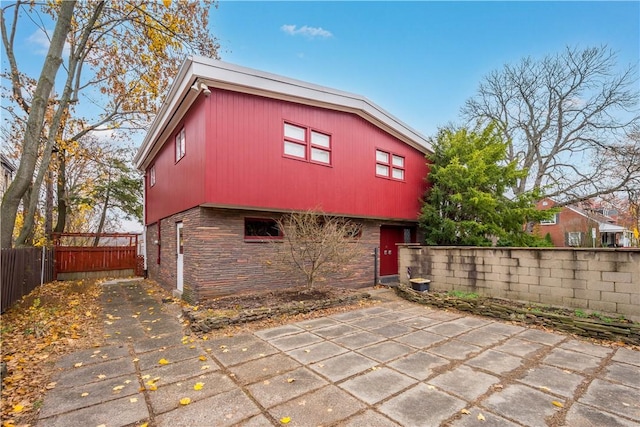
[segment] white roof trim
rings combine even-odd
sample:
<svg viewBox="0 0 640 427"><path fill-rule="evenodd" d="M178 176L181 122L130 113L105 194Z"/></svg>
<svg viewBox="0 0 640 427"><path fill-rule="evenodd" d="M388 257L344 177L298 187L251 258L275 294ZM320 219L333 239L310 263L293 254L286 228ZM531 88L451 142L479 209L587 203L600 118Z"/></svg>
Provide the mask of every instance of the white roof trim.
<svg viewBox="0 0 640 427"><path fill-rule="evenodd" d="M425 154L433 151L429 142L424 136L364 97L313 84L220 61L201 57L190 57L184 61L164 101L150 127L134 159L135 166L141 170L145 170L161 146L157 144L167 138L195 100L199 93L190 89L194 82L201 81L210 87L257 95L356 114Z"/></svg>

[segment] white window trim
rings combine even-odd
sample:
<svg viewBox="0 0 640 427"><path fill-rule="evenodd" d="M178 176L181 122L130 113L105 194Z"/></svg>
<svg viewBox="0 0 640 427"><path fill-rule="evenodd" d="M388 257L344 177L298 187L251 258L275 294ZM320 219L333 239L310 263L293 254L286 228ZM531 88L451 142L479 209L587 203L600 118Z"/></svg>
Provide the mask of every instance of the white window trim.
<svg viewBox="0 0 640 427"><path fill-rule="evenodd" d="M150 180L149 178L150 187L153 187L156 183L156 174L155 165L152 165L150 169Z"/></svg>
<svg viewBox="0 0 640 427"><path fill-rule="evenodd" d="M331 134L300 125L285 121L283 125L283 155L288 158L304 161L325 166L332 166L333 155L332 136ZM287 136L287 129L304 131L304 139L300 139L296 136L293 136L291 132ZM304 148L304 156L297 155L290 149L297 145L300 149ZM319 155L324 153L328 157L328 161L324 161L318 158L318 155L314 156L314 152ZM318 135L326 139L320 143L314 142L314 135Z"/></svg>
<svg viewBox="0 0 640 427"><path fill-rule="evenodd" d="M178 133L175 138L175 157L176 155L175 161L176 163L184 157L186 153L186 135L185 130L183 127Z"/></svg>
<svg viewBox="0 0 640 427"><path fill-rule="evenodd" d="M405 166L406 162L406 157L392 152L376 148L376 176L379 177L404 182L406 177L406 170ZM386 167L386 174L379 173L380 167ZM401 174L402 178L395 177L395 173Z"/></svg>

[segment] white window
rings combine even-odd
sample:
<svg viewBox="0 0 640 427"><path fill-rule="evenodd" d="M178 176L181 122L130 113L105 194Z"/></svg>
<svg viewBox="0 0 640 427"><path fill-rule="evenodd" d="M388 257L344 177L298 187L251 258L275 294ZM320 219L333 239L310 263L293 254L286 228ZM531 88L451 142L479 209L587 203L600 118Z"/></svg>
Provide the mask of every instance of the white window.
<svg viewBox="0 0 640 427"><path fill-rule="evenodd" d="M556 213L549 219L545 220L541 220L540 223L542 225L553 225L558 223L558 213Z"/></svg>
<svg viewBox="0 0 640 427"><path fill-rule="evenodd" d="M568 232L567 235L567 245L573 247L580 247L582 244L582 237L584 233L580 232Z"/></svg>
<svg viewBox="0 0 640 427"><path fill-rule="evenodd" d="M186 143L185 130L184 128L176 135L175 142L175 161L177 162L185 156L186 150Z"/></svg>
<svg viewBox="0 0 640 427"><path fill-rule="evenodd" d="M152 166L151 166L149 174L149 182L150 186L154 186L156 182L156 176L155 165L154 165Z"/></svg>
<svg viewBox="0 0 640 427"><path fill-rule="evenodd" d="M306 145L295 143L288 141L284 141L284 153L291 156L298 157L304 159L306 158Z"/></svg>
<svg viewBox="0 0 640 427"><path fill-rule="evenodd" d="M376 175L389 178L390 177L396 180L405 180L405 171L404 167L405 163L405 157L379 150L376 150Z"/></svg>
<svg viewBox="0 0 640 427"><path fill-rule="evenodd" d="M315 131L308 128L286 123L284 123L284 155L310 161L311 162L331 165L331 152L332 148L330 135Z"/></svg>
<svg viewBox="0 0 640 427"><path fill-rule="evenodd" d="M284 132L285 138L295 139L299 141L306 141L306 129L304 128L285 123L284 128Z"/></svg>
<svg viewBox="0 0 640 427"><path fill-rule="evenodd" d="M329 135L323 134L315 131L311 131L311 161L327 164L331 164L331 139Z"/></svg>

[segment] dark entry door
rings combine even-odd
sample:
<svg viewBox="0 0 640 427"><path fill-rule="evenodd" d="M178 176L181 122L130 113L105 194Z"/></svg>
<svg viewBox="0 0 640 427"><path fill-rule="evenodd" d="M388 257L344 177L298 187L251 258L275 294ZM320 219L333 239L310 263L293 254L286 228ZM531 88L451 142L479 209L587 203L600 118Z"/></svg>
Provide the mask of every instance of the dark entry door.
<svg viewBox="0 0 640 427"><path fill-rule="evenodd" d="M380 276L394 275L398 274L398 250L397 243L405 243L404 231L404 227L382 226L380 230Z"/></svg>

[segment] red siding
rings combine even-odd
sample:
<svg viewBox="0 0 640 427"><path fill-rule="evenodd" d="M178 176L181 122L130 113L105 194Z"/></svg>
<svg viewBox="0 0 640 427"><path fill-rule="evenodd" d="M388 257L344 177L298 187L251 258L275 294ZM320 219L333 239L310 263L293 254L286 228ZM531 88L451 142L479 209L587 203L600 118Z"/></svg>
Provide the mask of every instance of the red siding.
<svg viewBox="0 0 640 427"><path fill-rule="evenodd" d="M426 188L425 179L428 172L423 153L409 146L356 115L224 90L212 89L212 94L191 109L187 122L187 155L178 165L173 165L173 140L162 151L162 170L156 169L157 185L147 194L148 208L147 224L200 203L209 203L213 205L284 210L320 209L326 212L356 216L416 220L420 209L420 200ZM283 121L308 127L331 135L332 165L326 166L283 157ZM377 148L405 157L405 182L375 177L375 152ZM197 141L198 155L206 154L206 168L199 159L193 159L194 139L191 128L207 122L206 132L197 133L208 142L204 151L204 141ZM157 187L167 174L171 174L169 186ZM178 169L186 158L198 163ZM162 190L162 200L157 200L155 190ZM171 163L164 160L168 153Z"/></svg>
<svg viewBox="0 0 640 427"><path fill-rule="evenodd" d="M151 165L155 166L156 182L152 188L149 184L149 168L146 172L146 223L149 224L175 213L183 211L205 202L205 167L206 117L206 98L202 97L194 106L189 115L184 119L161 149ZM186 135L186 145L185 156L176 163L175 158L175 136L184 127Z"/></svg>

